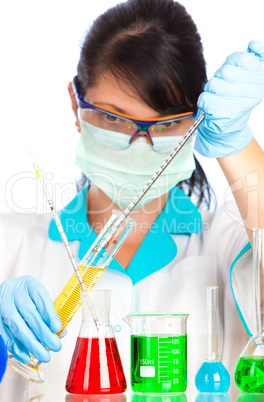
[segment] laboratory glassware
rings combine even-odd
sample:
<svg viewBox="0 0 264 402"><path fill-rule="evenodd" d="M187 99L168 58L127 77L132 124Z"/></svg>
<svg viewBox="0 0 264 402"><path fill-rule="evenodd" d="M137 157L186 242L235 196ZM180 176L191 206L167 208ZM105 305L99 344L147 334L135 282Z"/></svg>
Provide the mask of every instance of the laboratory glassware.
<svg viewBox="0 0 264 402"><path fill-rule="evenodd" d="M218 308L218 286L208 286L206 289L206 299L207 343L207 351L205 360L202 364L197 373L195 379L196 388L201 392L219 392L223 393L227 392L230 386L230 376L227 370L219 358L218 349L218 321L219 317Z"/></svg>
<svg viewBox="0 0 264 402"><path fill-rule="evenodd" d="M7 351L2 337L0 334L0 384L2 380L6 370L8 358Z"/></svg>
<svg viewBox="0 0 264 402"><path fill-rule="evenodd" d="M120 219L122 212L114 210L112 216L109 220L79 264L78 268L87 290L91 290L112 260L116 253L132 230L135 224L133 220L128 217L122 221L122 225L116 230L116 221ZM62 330L56 335L60 336L80 306L81 304L81 287L78 281L76 274L74 273L64 287L54 302L54 307L60 318L62 323ZM39 366L41 362L32 356L31 361L26 364L21 363L10 354L8 364L17 372L24 377L38 383L42 383L45 379ZM93 317L96 324L96 315L94 312Z"/></svg>
<svg viewBox="0 0 264 402"><path fill-rule="evenodd" d="M69 393L78 394L98 395L103 394L120 394L126 391L127 386L122 364L113 330L109 320L111 291L109 290L97 290L99 291L81 292L82 319L82 323L71 362L66 383L66 389ZM98 318L96 326L87 301L91 301Z"/></svg>
<svg viewBox="0 0 264 402"><path fill-rule="evenodd" d="M134 392L145 393L178 393L185 392L187 385L187 322L188 314L152 313L130 313L124 317L124 321L130 326L131 338L131 387Z"/></svg>
<svg viewBox="0 0 264 402"><path fill-rule="evenodd" d="M235 371L235 383L240 390L247 393L264 393L264 228L253 228L253 292L254 298L253 302L255 307L255 327L253 335L242 352L238 360Z"/></svg>

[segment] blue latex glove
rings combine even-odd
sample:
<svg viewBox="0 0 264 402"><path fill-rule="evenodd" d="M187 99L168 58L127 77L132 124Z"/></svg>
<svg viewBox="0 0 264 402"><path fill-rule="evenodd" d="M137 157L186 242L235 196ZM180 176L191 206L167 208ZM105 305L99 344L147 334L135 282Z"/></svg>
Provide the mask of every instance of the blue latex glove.
<svg viewBox="0 0 264 402"><path fill-rule="evenodd" d="M30 361L29 351L34 357L43 362L48 362L50 359L50 354L44 346L53 351L59 351L61 348L61 343L58 336L55 333L60 331L62 326L60 319L56 312L51 299L47 290L39 281L30 276L22 276L22 277L8 280L2 283L0 287L0 333L5 343L7 350L16 358L25 364Z"/></svg>
<svg viewBox="0 0 264 402"><path fill-rule="evenodd" d="M264 60L264 43L257 41L251 41L246 52L236 52L226 58L225 62L220 69L218 69L214 76L205 86L204 91L200 96L197 103L199 110L198 116L203 110L205 113L205 119L198 129L194 149L204 156L211 157L222 157L233 154L243 149L252 141L253 137L250 129L247 124L252 109L261 102L264 96L264 70L261 64Z"/></svg>

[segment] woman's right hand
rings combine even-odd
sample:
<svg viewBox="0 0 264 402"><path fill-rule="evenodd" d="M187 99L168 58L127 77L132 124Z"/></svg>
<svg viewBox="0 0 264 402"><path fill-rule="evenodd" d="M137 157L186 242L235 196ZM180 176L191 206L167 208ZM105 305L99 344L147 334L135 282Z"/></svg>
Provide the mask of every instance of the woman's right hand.
<svg viewBox="0 0 264 402"><path fill-rule="evenodd" d="M28 363L31 359L29 352L36 358L43 362L48 362L50 359L49 351L43 345L53 351L59 351L61 348L61 343L59 338L55 333L60 331L62 326L60 319L56 312L49 294L46 288L37 280L30 276L23 276L19 278L7 280L0 285L0 334L3 338L7 349L13 356L23 363Z"/></svg>

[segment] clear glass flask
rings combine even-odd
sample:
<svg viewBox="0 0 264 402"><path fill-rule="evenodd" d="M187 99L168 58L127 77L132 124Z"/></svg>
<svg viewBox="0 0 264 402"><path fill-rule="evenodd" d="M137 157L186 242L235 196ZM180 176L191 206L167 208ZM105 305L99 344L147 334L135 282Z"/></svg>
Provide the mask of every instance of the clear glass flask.
<svg viewBox="0 0 264 402"><path fill-rule="evenodd" d="M131 333L131 387L134 392L145 393L180 393L185 392L187 385L187 330L186 321L189 314L135 313L129 313L123 320L130 325Z"/></svg>
<svg viewBox="0 0 264 402"><path fill-rule="evenodd" d="M219 317L218 306L218 286L208 286L206 289L206 310L207 332L207 349L205 361L203 362L196 375L195 380L196 389L201 392L213 392L211 393L219 392L226 393L230 386L230 376L227 370L219 358L218 347L218 321Z"/></svg>
<svg viewBox="0 0 264 402"><path fill-rule="evenodd" d="M116 230L116 226L122 216L122 212L114 210L112 216L98 236L80 263L78 267L87 290L91 290L97 281L103 273L135 225L135 221L128 217L124 219ZM62 322L62 330L56 335L60 336L80 306L81 304L81 288L76 275L74 273L64 287L54 302L54 306ZM32 356L30 363L24 364L17 360L13 355L9 353L8 364L12 369L25 378L38 383L43 383L45 379L42 371L39 366L42 363Z"/></svg>
<svg viewBox="0 0 264 402"><path fill-rule="evenodd" d="M253 289L255 309L255 332L242 352L237 363L235 371L235 381L238 388L242 391L248 393L264 393L264 228L255 228L253 231Z"/></svg>
<svg viewBox="0 0 264 402"><path fill-rule="evenodd" d="M90 291L81 292L82 306L82 325L77 340L66 383L66 389L69 393L78 394L89 394L93 395L106 394L120 394L126 391L127 386L122 364L113 330L109 320L111 291L109 290L100 290L88 292ZM94 310L92 313L90 307L92 305ZM95 313L97 320L93 321Z"/></svg>

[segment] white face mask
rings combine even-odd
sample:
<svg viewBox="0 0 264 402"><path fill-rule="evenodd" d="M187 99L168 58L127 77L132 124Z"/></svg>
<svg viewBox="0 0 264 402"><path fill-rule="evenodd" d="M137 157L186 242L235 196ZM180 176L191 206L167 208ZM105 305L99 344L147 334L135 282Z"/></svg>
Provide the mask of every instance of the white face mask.
<svg viewBox="0 0 264 402"><path fill-rule="evenodd" d="M124 142L127 142L127 135L119 133L112 132L93 126L85 121L81 120L81 136L75 152L76 164L90 180L98 187L116 204L121 208L125 209L154 173L172 150L179 142L184 137L180 136L170 137L161 137L155 138L155 152L151 145L142 137L138 139L127 148L123 149ZM148 191L141 201L137 205L135 209L139 208L170 191L173 187L181 181L190 178L195 168L195 162L192 149L192 143L190 140L183 148Z"/></svg>

